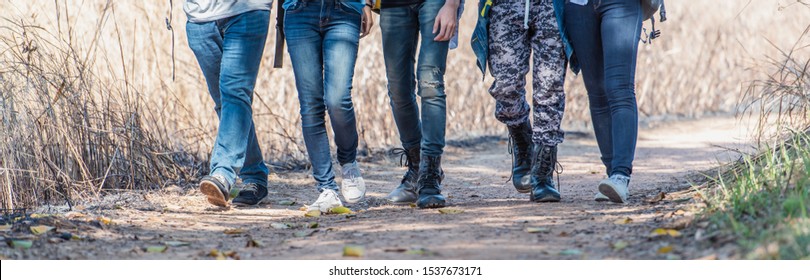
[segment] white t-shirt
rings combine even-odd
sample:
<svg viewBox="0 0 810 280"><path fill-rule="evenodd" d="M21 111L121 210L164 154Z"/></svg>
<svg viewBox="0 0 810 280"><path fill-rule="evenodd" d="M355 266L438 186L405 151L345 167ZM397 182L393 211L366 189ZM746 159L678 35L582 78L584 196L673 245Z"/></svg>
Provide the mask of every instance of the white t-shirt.
<svg viewBox="0 0 810 280"><path fill-rule="evenodd" d="M195 23L207 22L226 18L247 12L257 10L271 10L273 0L186 0L184 4L183 9L187 16L189 21Z"/></svg>

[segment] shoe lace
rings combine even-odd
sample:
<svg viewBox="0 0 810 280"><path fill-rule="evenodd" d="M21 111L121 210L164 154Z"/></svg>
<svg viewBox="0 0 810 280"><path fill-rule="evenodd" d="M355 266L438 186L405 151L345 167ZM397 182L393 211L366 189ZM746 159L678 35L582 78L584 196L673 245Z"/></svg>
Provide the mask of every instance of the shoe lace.
<svg viewBox="0 0 810 280"><path fill-rule="evenodd" d="M409 179L409 178L418 175L414 172L416 166L413 166L419 164L412 162L407 150L403 148L395 148L390 151L393 156L400 156L400 166L407 166L408 170L402 179L403 183Z"/></svg>
<svg viewBox="0 0 810 280"><path fill-rule="evenodd" d="M245 184L241 187L240 192L245 192L258 193L258 185L254 183L249 183Z"/></svg>
<svg viewBox="0 0 810 280"><path fill-rule="evenodd" d="M558 191L562 192L561 188L560 179L560 175L563 173L564 169L561 163L557 159L557 155L550 156L546 156L542 156L534 157L532 159L532 167L537 163L538 158L542 158L541 164L548 166L550 165L554 167L551 174L543 174L543 176L553 176L555 172L557 176L556 182L557 180L557 187ZM545 151L541 151L541 153L543 152Z"/></svg>

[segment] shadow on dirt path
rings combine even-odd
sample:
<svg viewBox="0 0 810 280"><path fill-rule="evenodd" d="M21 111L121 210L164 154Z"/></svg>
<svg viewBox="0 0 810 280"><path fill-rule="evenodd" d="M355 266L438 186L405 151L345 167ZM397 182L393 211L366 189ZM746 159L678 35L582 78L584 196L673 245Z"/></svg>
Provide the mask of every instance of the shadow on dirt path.
<svg viewBox="0 0 810 280"><path fill-rule="evenodd" d="M588 137L567 140L560 148L559 158L564 169L561 179L563 199L560 203L537 204L529 202L527 195L517 193L508 181L510 161L505 142L493 141L467 148L448 147L443 165L447 176L444 190L451 208L464 211L457 214L442 214L435 210L421 210L406 206L388 205L383 198L399 181L404 169L396 158L362 163L368 186L367 201L351 207L357 213L350 215L327 215L315 218L307 217L298 209L318 196L306 173L273 174L270 203L253 208L236 208L225 211L210 207L197 189L173 187L161 192L143 193L128 192L106 196L99 201L32 222L18 225L4 236L34 240L32 248L25 250L2 246L0 253L6 259L211 259L217 256L246 259L341 259L344 245L357 245L365 248L364 259L691 259L712 255L726 259L730 253L701 246L695 241L694 230L683 228L694 215L691 195L682 191L689 188L689 180L721 162L735 160L740 155L728 149L746 149L747 127L728 117L667 124L656 128L641 129L629 204L595 203L596 184L604 177L595 141ZM56 226L53 231L37 237L30 236L28 227L37 224ZM655 228L672 228L680 230L681 236L650 236ZM660 192L667 194L663 200L651 203ZM80 238L64 241L64 232ZM97 217L111 218L110 225ZM210 254L213 249L228 255Z"/></svg>

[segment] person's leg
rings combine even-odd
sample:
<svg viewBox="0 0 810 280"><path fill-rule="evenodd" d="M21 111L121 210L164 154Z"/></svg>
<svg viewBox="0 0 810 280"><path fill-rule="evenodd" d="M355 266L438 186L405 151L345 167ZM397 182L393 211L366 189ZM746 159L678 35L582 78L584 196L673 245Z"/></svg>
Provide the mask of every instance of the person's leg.
<svg viewBox="0 0 810 280"><path fill-rule="evenodd" d="M223 40L221 70L219 79L222 107L221 111L220 124L212 158L212 174L222 174L232 183L235 177L239 173L245 162L246 153L253 123L251 108L254 88L263 52L269 24L269 11L252 11L235 16L224 22L221 28L223 32Z"/></svg>
<svg viewBox="0 0 810 280"><path fill-rule="evenodd" d="M358 136L354 110L351 96L352 84L359 42L361 15L357 11L344 7L339 3L335 3L325 27L323 46L324 66L324 80L325 100L337 148L337 158L341 167L342 183L340 189L345 201L349 203L356 203L363 199L365 192L365 184L356 160L358 141Z"/></svg>
<svg viewBox="0 0 810 280"><path fill-rule="evenodd" d="M532 131L530 119L531 110L525 98L526 75L530 67L529 60L531 52L527 30L522 26L524 4L519 2L512 3L504 1L499 1L492 6L490 13L489 35L488 39L490 72L494 80L488 92L496 100L495 115L496 119L507 125L512 143L513 164L512 169L512 179L514 187L521 193L527 193L531 191L530 180L524 179L528 174L531 168Z"/></svg>
<svg viewBox="0 0 810 280"><path fill-rule="evenodd" d="M606 168L606 174L610 175L613 156L612 124L610 108L605 90L604 62L602 49L601 24L600 16L596 12L592 3L584 6L568 3L565 7L565 26L577 60L581 66L583 79L588 95L591 118L594 132L601 155L601 159Z"/></svg>
<svg viewBox="0 0 810 280"><path fill-rule="evenodd" d="M207 83L210 95L215 104L214 109L217 115L217 119L220 119L222 106L220 92L219 79L221 67L223 39L217 22L195 23L187 22L186 29L189 45L196 57ZM229 194L230 186L228 179L221 175L213 176L204 176L200 181L200 189L207 197L209 203L223 207L227 206L227 198ZM213 157L213 150L210 169L213 170L216 161Z"/></svg>
<svg viewBox="0 0 810 280"><path fill-rule="evenodd" d="M446 0L425 0L418 11L418 17L421 42L416 71L417 81L417 92L421 99L422 141L422 156L438 157L442 155L445 144L446 118L446 101L444 77L446 70L446 63L449 47L449 41L433 41L435 35L433 31L436 16Z"/></svg>
<svg viewBox="0 0 810 280"><path fill-rule="evenodd" d="M323 39L320 25L321 15L321 4L313 2L299 2L295 7L287 12L284 28L299 98L302 128L305 143L312 168L313 176L317 183L319 192L325 189L338 190L332 165L329 141L325 124L325 117L326 109L324 97L323 64Z"/></svg>
<svg viewBox="0 0 810 280"><path fill-rule="evenodd" d="M441 193L441 182L443 178L443 172L441 166L441 158L445 144L446 114L446 102L444 76L446 69L446 61L450 43L446 41L434 41L435 35L433 31L436 16L445 3L445 0L425 0L418 8L419 29L421 40L416 72L417 80L417 92L421 99L422 138L418 185L418 198L416 203L419 208L437 208L445 206L446 200Z"/></svg>
<svg viewBox="0 0 810 280"><path fill-rule="evenodd" d="M620 0L604 0L600 8L602 15L601 32L602 38L610 38L602 41L604 61L605 87L610 108L612 126L613 154L611 175L617 174L628 176L632 175L632 167L637 139L638 129L638 113L635 92L635 71L637 54L642 18L641 6L639 1Z"/></svg>
<svg viewBox="0 0 810 280"><path fill-rule="evenodd" d="M388 94L394 118L403 148L402 152L407 158L408 169L402 179L400 185L387 196L388 200L394 203L415 203L417 198L416 190L419 170L422 136L422 127L419 112L419 108L416 101L415 80L415 59L419 36L418 19L416 9L410 6L386 8L380 11L380 26L382 38L383 53L388 83Z"/></svg>
<svg viewBox="0 0 810 280"><path fill-rule="evenodd" d="M383 55L385 64L388 83L388 93L393 114L403 147L407 149L421 145L422 137L422 128L419 113L419 108L416 102L415 87L415 57L418 44L418 21L417 14L411 6L388 8L380 10L380 26L382 38Z"/></svg>
<svg viewBox="0 0 810 280"><path fill-rule="evenodd" d="M531 174L535 177L533 181L532 200L539 202L554 202L559 201L561 197L554 184L553 177L557 162L557 145L563 142L564 134L561 125L565 104L564 84L565 80L566 63L563 44L559 31L552 1L534 1L532 6L531 37L533 56L533 107L534 111L533 134L533 140L535 145L534 162Z"/></svg>

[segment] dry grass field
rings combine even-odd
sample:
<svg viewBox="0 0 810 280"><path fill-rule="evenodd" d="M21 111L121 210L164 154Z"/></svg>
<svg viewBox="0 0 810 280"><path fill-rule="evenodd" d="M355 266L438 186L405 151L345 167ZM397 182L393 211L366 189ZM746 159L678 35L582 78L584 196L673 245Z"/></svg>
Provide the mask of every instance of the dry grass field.
<svg viewBox="0 0 810 280"><path fill-rule="evenodd" d="M0 180L2 207L8 209L31 206L45 201L68 200L99 193L104 188L157 188L172 182L192 180L202 171L217 125L201 73L186 42L182 1L24 0L0 0ZM808 9L794 0L667 1L669 21L659 25L664 35L640 49L636 91L643 120L698 117L720 113L735 113L745 85L770 71L758 61L780 55L779 49L791 49L810 22ZM271 69L274 33L269 36L254 103L254 121L267 160L277 168L299 166L304 158L298 113L298 105L288 57L284 69ZM446 82L448 98L448 136L457 139L487 135L505 135L505 130L492 116L494 103L486 90L492 78L483 79L476 67L468 41L475 24L475 1L469 1L461 24L460 47L449 55ZM399 145L388 103L378 27L361 42L353 93L363 150L370 153ZM587 98L580 79L569 72L566 128L586 129L589 122ZM167 30L167 18L173 29Z"/></svg>

